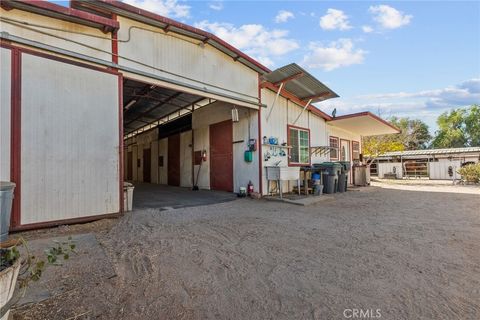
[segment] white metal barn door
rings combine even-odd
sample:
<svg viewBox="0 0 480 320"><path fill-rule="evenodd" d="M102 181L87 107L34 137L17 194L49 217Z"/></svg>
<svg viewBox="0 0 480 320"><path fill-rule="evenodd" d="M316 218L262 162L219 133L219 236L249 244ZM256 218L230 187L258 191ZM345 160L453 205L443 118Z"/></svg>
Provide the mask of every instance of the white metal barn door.
<svg viewBox="0 0 480 320"><path fill-rule="evenodd" d="M30 54L22 53L21 74L21 89L21 225L40 223L93 216L119 212L120 208L119 105L119 75L104 72Z"/></svg>
<svg viewBox="0 0 480 320"><path fill-rule="evenodd" d="M461 166L461 162L458 160L451 161L447 161L429 162L429 178L433 180L446 180L459 179L460 175L457 172ZM453 176L448 175L450 165L452 168Z"/></svg>

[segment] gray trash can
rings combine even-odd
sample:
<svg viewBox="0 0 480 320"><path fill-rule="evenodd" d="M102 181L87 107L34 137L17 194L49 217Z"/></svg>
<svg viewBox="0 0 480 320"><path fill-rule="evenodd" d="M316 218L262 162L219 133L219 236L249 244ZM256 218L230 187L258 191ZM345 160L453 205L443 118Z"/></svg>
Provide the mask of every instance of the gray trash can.
<svg viewBox="0 0 480 320"><path fill-rule="evenodd" d="M338 192L343 193L346 191L347 180L347 176L344 172L340 174L338 178Z"/></svg>
<svg viewBox="0 0 480 320"><path fill-rule="evenodd" d="M8 233L10 224L11 211L13 198L13 194L15 186L15 183L9 182L0 182L0 242L6 241L8 237Z"/></svg>
<svg viewBox="0 0 480 320"><path fill-rule="evenodd" d="M338 178L336 174L325 174L323 175L324 185L324 193L328 194L332 194L336 192L337 188Z"/></svg>

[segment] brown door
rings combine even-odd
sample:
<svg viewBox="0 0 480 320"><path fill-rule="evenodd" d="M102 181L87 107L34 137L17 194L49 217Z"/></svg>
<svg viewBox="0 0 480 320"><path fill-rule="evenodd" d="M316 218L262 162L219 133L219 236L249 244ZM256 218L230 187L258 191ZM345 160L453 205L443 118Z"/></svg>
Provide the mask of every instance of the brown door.
<svg viewBox="0 0 480 320"><path fill-rule="evenodd" d="M168 184L174 186L180 186L180 135L176 134L168 138Z"/></svg>
<svg viewBox="0 0 480 320"><path fill-rule="evenodd" d="M232 120L228 120L216 124L210 125L210 186L212 190L221 190L231 192L233 192L233 146Z"/></svg>
<svg viewBox="0 0 480 320"><path fill-rule="evenodd" d="M127 180L133 180L133 154L131 151L127 153Z"/></svg>
<svg viewBox="0 0 480 320"><path fill-rule="evenodd" d="M151 183L151 149L143 149L143 182Z"/></svg>

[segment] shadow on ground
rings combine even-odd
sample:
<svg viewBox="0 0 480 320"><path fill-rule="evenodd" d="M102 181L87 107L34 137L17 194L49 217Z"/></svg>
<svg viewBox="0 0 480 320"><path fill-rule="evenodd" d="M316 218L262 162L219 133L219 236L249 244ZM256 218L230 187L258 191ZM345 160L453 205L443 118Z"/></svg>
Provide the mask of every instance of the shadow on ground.
<svg viewBox="0 0 480 320"><path fill-rule="evenodd" d="M194 191L190 188L176 187L163 185L143 183L136 183L134 191L133 207L135 210L140 209L147 209L147 208L168 210L169 209L176 209L188 207L201 206L231 201L238 198L235 194L228 192L205 190L200 190Z"/></svg>

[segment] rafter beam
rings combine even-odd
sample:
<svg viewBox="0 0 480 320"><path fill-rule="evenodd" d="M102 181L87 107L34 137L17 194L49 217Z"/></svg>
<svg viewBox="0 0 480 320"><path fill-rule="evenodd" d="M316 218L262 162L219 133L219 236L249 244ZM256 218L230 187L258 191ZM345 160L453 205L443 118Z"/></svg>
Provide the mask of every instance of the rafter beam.
<svg viewBox="0 0 480 320"><path fill-rule="evenodd" d="M172 100L181 95L182 93L183 92L178 92L173 95L162 101L138 115L138 116L126 123L126 125L128 125L137 120L148 114L154 110L168 103Z"/></svg>
<svg viewBox="0 0 480 320"><path fill-rule="evenodd" d="M331 95L331 93L329 92L324 92L324 93L317 95L310 96L302 98L302 100L315 100L315 99L327 97Z"/></svg>
<svg viewBox="0 0 480 320"><path fill-rule="evenodd" d="M277 86L282 83L286 83L293 80L297 79L303 76L304 76L304 74L303 72L299 72L299 73L294 74L288 77L274 83L272 84L276 86Z"/></svg>

